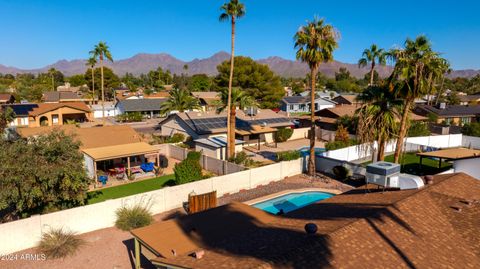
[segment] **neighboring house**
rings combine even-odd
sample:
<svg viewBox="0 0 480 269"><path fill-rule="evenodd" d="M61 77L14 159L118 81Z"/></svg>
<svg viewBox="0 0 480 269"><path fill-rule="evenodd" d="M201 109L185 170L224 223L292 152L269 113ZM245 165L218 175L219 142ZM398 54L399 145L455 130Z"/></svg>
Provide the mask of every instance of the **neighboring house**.
<svg viewBox="0 0 480 269"><path fill-rule="evenodd" d="M222 160L226 160L226 153L227 141L226 136L215 136L217 137L202 138L194 140L195 144L195 151L201 151L203 155L211 157ZM244 141L236 139L235 142L235 152L241 152L245 143Z"/></svg>
<svg viewBox="0 0 480 269"><path fill-rule="evenodd" d="M437 106L417 105L414 110L414 113L425 117L429 117L429 115L435 115L437 118L437 123L444 123L448 125L459 125L468 124L472 122L478 122L480 117L480 105L446 105L445 103L441 103Z"/></svg>
<svg viewBox="0 0 480 269"><path fill-rule="evenodd" d="M15 97L11 94L0 94L0 105L3 104L11 104L15 103Z"/></svg>
<svg viewBox="0 0 480 269"><path fill-rule="evenodd" d="M192 96L193 96L199 99L200 105L202 107L202 111L214 111L218 108L220 100L219 92L191 92Z"/></svg>
<svg viewBox="0 0 480 269"><path fill-rule="evenodd" d="M340 95L335 97L331 100L333 101L340 105L360 105L361 103L356 99L357 97L357 95Z"/></svg>
<svg viewBox="0 0 480 269"><path fill-rule="evenodd" d="M104 109L103 108L101 104L101 103L93 105L90 105L90 107L93 113L94 118L102 118L104 114L106 118L107 117L113 117L117 115L117 111L113 102L105 102L104 107Z"/></svg>
<svg viewBox="0 0 480 269"><path fill-rule="evenodd" d="M91 99L85 98L81 92L61 91L51 91L49 92L45 92L42 96L42 101L45 103L56 103L77 102L83 102L87 103L91 101Z"/></svg>
<svg viewBox="0 0 480 269"><path fill-rule="evenodd" d="M280 107L282 111L289 113L310 113L311 109L310 97L305 96L288 96L282 98ZM319 97L315 98L314 109L315 112L319 111L323 109L335 107L336 102Z"/></svg>
<svg viewBox="0 0 480 269"><path fill-rule="evenodd" d="M166 98L160 98L146 99L142 98L140 99L132 99L122 100L116 103L115 107L117 115L122 114L128 113L139 112L144 115L151 118L158 117L162 116L160 110L162 103L166 101Z"/></svg>
<svg viewBox="0 0 480 269"><path fill-rule="evenodd" d="M81 91L85 89L88 89L88 87L87 85L77 86L70 86L72 85L68 82L65 82L64 85L57 86L57 91L61 92L63 91L74 92L76 93Z"/></svg>
<svg viewBox="0 0 480 269"><path fill-rule="evenodd" d="M458 96L460 100L460 105L479 105L480 103L480 94L477 94L473 95L458 95Z"/></svg>
<svg viewBox="0 0 480 269"><path fill-rule="evenodd" d="M80 150L84 156L84 162L87 173L91 178L96 178L100 170L102 174L110 174L112 170L116 167L125 167L127 174L133 167L138 172L138 168L142 163L149 162L159 163L159 150L148 144L142 141L141 136L133 129L129 126L125 125L118 125L97 127L85 128L79 128L73 125L63 125L65 126L51 127L25 128L18 129L17 132L23 137L28 137L46 134L57 128L63 131L67 134L74 135L74 138L81 143ZM148 173L142 173L137 176L155 176L152 172ZM110 178L115 176L109 175Z"/></svg>
<svg viewBox="0 0 480 269"><path fill-rule="evenodd" d="M84 122L93 120L93 116L90 109L86 104L79 102L73 102L71 103L51 103L29 104L19 104L3 105L2 108L10 107L15 113L16 117L10 124L11 126L26 127L53 126L62 125L69 122Z"/></svg>
<svg viewBox="0 0 480 269"><path fill-rule="evenodd" d="M317 118L317 124L323 129L332 131L336 131L336 123L339 118L345 116L353 117L358 107L354 105L343 105L329 108L316 112L315 115Z"/></svg>
<svg viewBox="0 0 480 269"><path fill-rule="evenodd" d="M317 90L316 92L316 96L319 97L326 99L331 100L339 95L336 91L326 90ZM310 96L310 91L309 89L305 91L304 91L297 95L301 96L308 97Z"/></svg>
<svg viewBox="0 0 480 269"><path fill-rule="evenodd" d="M133 93L129 92L121 92L117 93L116 97L117 101L126 100L148 99L166 99L170 97L170 96L169 92L163 91L161 92L156 92L149 95L147 95L142 92L137 92Z"/></svg>
<svg viewBox="0 0 480 269"><path fill-rule="evenodd" d="M186 137L190 137L194 140L219 136L226 136L227 116L226 111L219 114L211 111L205 112L190 112L178 113L170 115L160 123L161 131L161 136L171 136L176 133L183 133ZM268 109L258 109L255 114L249 115L242 110L237 110L236 127L236 138L243 141L248 145L259 145L263 143L273 143L273 134L279 127L289 127L293 124L290 119L274 112Z"/></svg>
<svg viewBox="0 0 480 269"><path fill-rule="evenodd" d="M420 189L403 190L389 189L384 191L373 185L363 186L289 212L284 216L277 216L245 203L235 202L173 219L157 222L145 227L134 229L130 232L134 238L136 260L146 257L158 268L281 268L285 269L304 268L480 268L480 234L478 230L480 223L480 207L477 202L480 198L480 181L462 173L435 175L429 184Z"/></svg>

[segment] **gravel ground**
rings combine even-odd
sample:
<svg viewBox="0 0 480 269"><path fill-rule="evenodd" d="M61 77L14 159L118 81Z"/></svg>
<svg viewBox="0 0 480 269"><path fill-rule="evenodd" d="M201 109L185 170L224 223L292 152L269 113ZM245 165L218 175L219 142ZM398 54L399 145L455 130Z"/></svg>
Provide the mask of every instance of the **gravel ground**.
<svg viewBox="0 0 480 269"><path fill-rule="evenodd" d="M129 232L124 232L114 227L91 232L79 235L86 243L78 251L75 255L64 259L52 260L36 260L28 259L28 255L39 253L35 248L22 251L16 253L11 256L0 256L0 268L11 269L74 269L93 268L106 269L110 268L115 269L119 269L134 268L134 256L133 239ZM250 190L245 190L238 193L226 195L219 198L219 206L234 201L246 201L289 189L316 188L334 189L344 191L348 190L352 188L337 181L327 178L319 179L312 179L302 174ZM174 218L180 214L185 214L184 209L178 209L153 216L158 221ZM142 259L142 268L154 268L148 260ZM4 258L9 258L14 259L8 261Z"/></svg>

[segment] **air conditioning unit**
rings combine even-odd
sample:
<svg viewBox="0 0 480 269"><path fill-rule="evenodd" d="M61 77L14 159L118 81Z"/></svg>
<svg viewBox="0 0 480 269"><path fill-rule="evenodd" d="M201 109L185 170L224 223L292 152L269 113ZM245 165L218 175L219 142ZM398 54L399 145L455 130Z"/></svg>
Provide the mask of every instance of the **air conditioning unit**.
<svg viewBox="0 0 480 269"><path fill-rule="evenodd" d="M366 172L366 179L367 183L369 183L385 187L386 188L398 188L402 190L414 189L418 189L424 187L424 183L422 179L415 175L400 173L400 165L388 162L378 162L367 165Z"/></svg>

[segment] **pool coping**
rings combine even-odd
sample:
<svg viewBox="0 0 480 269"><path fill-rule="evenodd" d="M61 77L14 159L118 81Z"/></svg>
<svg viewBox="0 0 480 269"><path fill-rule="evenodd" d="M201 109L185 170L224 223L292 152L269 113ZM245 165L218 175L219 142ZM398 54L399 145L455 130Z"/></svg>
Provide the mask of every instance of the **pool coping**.
<svg viewBox="0 0 480 269"><path fill-rule="evenodd" d="M337 195L342 193L342 191L333 189L319 188L302 188L300 189L294 189L286 190L278 192L264 196L250 200L243 202L244 204L251 205L263 202L272 199L285 195L293 193L301 193L315 191L328 193Z"/></svg>

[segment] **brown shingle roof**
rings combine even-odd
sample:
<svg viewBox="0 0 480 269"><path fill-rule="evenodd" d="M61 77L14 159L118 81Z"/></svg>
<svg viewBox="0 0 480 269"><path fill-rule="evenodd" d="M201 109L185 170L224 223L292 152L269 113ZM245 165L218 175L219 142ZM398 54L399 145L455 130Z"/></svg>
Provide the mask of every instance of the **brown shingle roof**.
<svg viewBox="0 0 480 269"><path fill-rule="evenodd" d="M384 193L373 188L353 190L291 212L282 217L270 216L264 220L254 214L266 214L259 210L240 204L229 205L168 221L169 225L176 225L177 232L193 243L174 256L166 254L153 260L157 263L185 268L388 268L480 268L480 234L478 230L480 226L480 182L465 173L434 176L434 185L428 185L422 189L401 191L390 190ZM162 222L142 229L151 229L164 235L152 237L148 232L141 235L135 230L131 233L162 247L168 252L175 248L178 242L167 232L162 232ZM310 222L315 223L319 229L316 235L308 236L304 231L304 225ZM195 259L187 254L202 248L205 252L203 259ZM464 200L476 200L473 204L467 205ZM451 207L459 207L462 211L457 211Z"/></svg>

